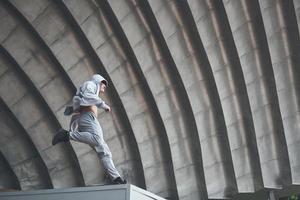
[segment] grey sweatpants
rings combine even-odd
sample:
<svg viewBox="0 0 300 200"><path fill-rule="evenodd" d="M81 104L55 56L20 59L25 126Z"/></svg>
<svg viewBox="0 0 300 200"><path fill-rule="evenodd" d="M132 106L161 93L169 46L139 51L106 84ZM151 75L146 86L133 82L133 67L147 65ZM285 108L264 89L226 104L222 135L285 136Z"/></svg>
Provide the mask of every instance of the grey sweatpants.
<svg viewBox="0 0 300 200"><path fill-rule="evenodd" d="M102 129L97 119L97 118L93 112L84 112L80 114L73 115L71 120L70 127L70 139L80 142L88 144L94 148L98 155L103 165L105 170L112 180L120 176L113 162L111 153L108 146L104 140L103 135Z"/></svg>

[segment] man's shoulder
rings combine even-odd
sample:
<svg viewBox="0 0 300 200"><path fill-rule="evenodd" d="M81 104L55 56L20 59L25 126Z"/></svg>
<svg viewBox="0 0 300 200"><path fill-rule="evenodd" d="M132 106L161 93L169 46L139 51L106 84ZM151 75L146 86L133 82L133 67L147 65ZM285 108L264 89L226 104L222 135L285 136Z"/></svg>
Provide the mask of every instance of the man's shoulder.
<svg viewBox="0 0 300 200"><path fill-rule="evenodd" d="M98 86L92 81L88 81L84 82L84 84L82 86L82 88L92 91L96 89L95 88Z"/></svg>

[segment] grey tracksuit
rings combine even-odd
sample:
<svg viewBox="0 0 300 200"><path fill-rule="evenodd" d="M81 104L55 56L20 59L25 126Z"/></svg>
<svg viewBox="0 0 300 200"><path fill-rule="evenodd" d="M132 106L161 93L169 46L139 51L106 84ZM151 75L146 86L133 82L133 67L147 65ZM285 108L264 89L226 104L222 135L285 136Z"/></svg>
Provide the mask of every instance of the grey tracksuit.
<svg viewBox="0 0 300 200"><path fill-rule="evenodd" d="M97 116L92 112L81 112L73 115L71 120L70 127L70 139L88 144L94 148L98 155L105 169L109 176L113 179L120 177L120 175L115 167L112 159L112 155L107 144L106 143L103 138L103 134L102 129L97 119ZM101 75L95 74L91 80L86 82L78 89L76 94L73 100L73 109L75 112L82 106L90 106L95 105L104 109L108 107L103 100L98 97L99 89L101 81L106 81Z"/></svg>

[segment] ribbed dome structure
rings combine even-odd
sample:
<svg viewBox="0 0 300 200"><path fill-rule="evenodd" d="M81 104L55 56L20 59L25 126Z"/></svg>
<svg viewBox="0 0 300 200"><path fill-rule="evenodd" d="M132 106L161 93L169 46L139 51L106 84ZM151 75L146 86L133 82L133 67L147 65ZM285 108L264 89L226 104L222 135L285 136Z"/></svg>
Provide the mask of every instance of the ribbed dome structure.
<svg viewBox="0 0 300 200"><path fill-rule="evenodd" d="M64 109L71 101L77 87L97 72L108 80L109 86L103 98L112 108L112 113L99 112L98 119L103 128L105 138L112 152L114 161L121 174L131 183L163 197L175 200L238 199L267 199L271 190L276 198L300 193L300 101L300 0L61 0L0 0L0 190L29 190L74 187L105 183L105 173L95 151L87 145L74 142L52 146L50 141L60 127L68 128L70 118L63 115Z"/></svg>

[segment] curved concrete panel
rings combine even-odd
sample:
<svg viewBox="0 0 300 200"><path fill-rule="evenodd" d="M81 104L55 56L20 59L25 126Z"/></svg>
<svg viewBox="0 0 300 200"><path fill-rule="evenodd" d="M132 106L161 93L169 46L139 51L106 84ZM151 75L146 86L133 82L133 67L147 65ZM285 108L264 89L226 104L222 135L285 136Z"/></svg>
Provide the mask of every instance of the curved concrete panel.
<svg viewBox="0 0 300 200"><path fill-rule="evenodd" d="M21 189L19 181L16 175L9 164L4 157L2 152L0 152L0 175L0 187L2 191L15 190L19 190Z"/></svg>
<svg viewBox="0 0 300 200"><path fill-rule="evenodd" d="M300 30L300 2L296 0L293 0L295 12L297 17L298 31Z"/></svg>
<svg viewBox="0 0 300 200"><path fill-rule="evenodd" d="M69 119L63 116L64 106L69 102L72 97L72 95L75 91L75 87L72 82L64 81L64 76L69 79L68 74L63 70L67 70L60 63L67 64L63 61L68 59L72 61L68 56L64 60L58 59L53 54L57 52L57 51L49 46L48 50L46 50L45 55L36 55L37 59L31 59L24 67L29 66L27 72L45 99L53 113L54 113L63 127L67 128L69 123ZM85 184L89 184L91 180L98 182L99 177L103 177L103 173L101 170L100 164L94 151L89 146L76 143L72 143L72 145L78 158L80 166L85 165L80 171L83 171ZM37 7L36 12L32 11L32 8L28 10L22 6L21 2L17 1L15 6L20 6L24 16L31 16L28 20L32 19L32 24L24 18L23 20L27 25L27 29L32 30L33 34L32 37L39 38L41 47L49 45L44 42L51 39L49 35L46 41L44 35L38 35L33 29L39 30L39 26L43 20L43 18L47 20L46 15L54 11L50 8L50 4L48 1L40 2ZM49 25L52 25L52 29L56 30L55 22ZM94 171L93 176L89 176L89 171ZM91 164L86 166L86 160L89 160ZM60 90L56 89L57 85L61 85ZM44 12L38 12L40 8ZM41 70L41 64L45 67ZM47 24L42 23L43 26L47 26ZM56 19L54 15L52 19ZM62 98L55 98L59 96Z"/></svg>
<svg viewBox="0 0 300 200"><path fill-rule="evenodd" d="M250 192L255 187L259 188L262 184L262 180L258 177L257 181L253 180L252 176L249 172L253 167L259 163L258 154L255 143L254 130L250 107L241 66L236 49L234 44L232 35L224 8L222 2L211 1L189 1L189 3L196 21L197 27L210 63L211 65L223 110L231 151L236 181L240 192L249 190ZM253 184L257 184L258 185L253 187Z"/></svg>
<svg viewBox="0 0 300 200"><path fill-rule="evenodd" d="M299 42L300 44L299 32L294 6L292 1L259 1L262 12L262 16L266 29L266 33L275 78L280 109L285 133L286 142L288 148L292 179L293 183L299 184L300 178L300 165L298 153L300 150L300 144L299 146L300 139L299 135L300 129L299 113L300 105L299 101L300 95L300 77L299 79L300 71L299 67L300 59L299 53L300 49Z"/></svg>
<svg viewBox="0 0 300 200"><path fill-rule="evenodd" d="M299 180L299 84L300 4L298 0L225 0L221 1L207 0L74 0L1 0L0 5L0 92L3 103L0 120L0 149L6 162L0 162L0 187L16 187L19 180L21 190L40 188L57 188L106 183L105 173L95 152L87 145L74 142L54 146L50 145L54 133L61 127L67 128L70 118L63 116L64 106L69 103L77 87L94 73L99 73L109 80L109 86L103 98L113 108L110 114L100 111L98 119L103 127L105 138L112 152L114 161L121 174L131 183L169 199L222 199L255 200L276 199L300 193Z"/></svg>
<svg viewBox="0 0 300 200"><path fill-rule="evenodd" d="M280 188L290 184L290 180L289 163L282 122L278 105L278 100L272 67L267 46L266 38L263 31L264 29L260 13L258 2L237 1L233 0L226 3L225 6L231 28L236 45L237 51L239 55L244 76L251 109L256 137L256 141L259 154L261 173L264 187L271 188Z"/></svg>
<svg viewBox="0 0 300 200"><path fill-rule="evenodd" d="M151 7L161 29L161 32L179 73L188 96L191 103L192 112L195 116L196 123L198 130L198 135L201 144L203 165L208 196L212 198L219 198L232 195L235 189L233 175L233 171L226 133L222 129L224 130L224 121L220 105L216 96L216 89L214 85L214 79L211 74L210 67L200 41L198 35L194 35L192 24L193 19L191 15L184 15L189 9L187 5L183 2L167 2L157 10L153 1L148 1ZM219 110L221 115L217 116L215 112ZM189 20L189 27L184 26ZM195 38L195 43L190 41ZM169 26L171 28L165 28Z"/></svg>
<svg viewBox="0 0 300 200"><path fill-rule="evenodd" d="M173 65L168 61L167 54L165 54L158 43L162 42L155 35L149 34L150 31L146 22L142 15L143 11L139 10L139 5L134 6L134 2L129 2L123 1L120 7L115 7L115 4L111 4L114 13L122 13L123 8L129 8L129 13L123 18L118 18L122 27L135 54L151 91L154 97L164 124L170 145L175 177L179 194L179 198L187 198L187 193L191 195L197 196L195 193L199 190L198 185L204 186L206 184L196 183L204 177L201 177L198 172L199 168L199 153L196 158L192 149L190 150L186 149L186 146L191 146L191 140L195 145L198 138L196 130L193 124L188 122L189 120L193 121L194 120L193 116L189 116L183 111L179 105L184 105L188 109L188 101L186 96L180 90L181 81ZM180 190L181 185L186 185L189 189L184 191ZM131 31L135 30L135 37L132 37ZM202 189L204 197L206 191L204 187ZM174 126L176 127L174 129L168 128ZM185 177L184 181L180 177ZM192 134L194 130L196 134ZM199 152L196 149L194 152ZM198 196L201 200L201 195Z"/></svg>
<svg viewBox="0 0 300 200"><path fill-rule="evenodd" d="M66 185L75 186L80 183L80 177L75 178L74 174L78 174L78 169L76 169L76 163L68 155L68 149L62 149L61 146L53 147L51 145L52 134L58 129L58 125L55 122L55 118L48 114L48 118L46 118L47 114L47 104L45 104L33 84L28 78L10 54L1 46L1 52L7 54L7 59L9 59L11 73L7 75L6 83L1 86L1 96L6 104L29 135L33 143L38 150L48 169L52 181L53 187L62 187ZM14 91L15 86L20 89L19 96L12 97L10 91ZM62 174L60 173L64 173L64 175L67 179L63 182L58 181L57 178L61 178ZM52 154L56 154L59 149L63 152L56 157ZM56 165L57 160L61 160L60 165ZM28 117L29 113L33 113Z"/></svg>
<svg viewBox="0 0 300 200"><path fill-rule="evenodd" d="M38 151L32 143L26 132L23 128L14 117L5 103L0 99L1 110L0 125L5 131L2 132L2 139L0 145L1 155L7 156L0 159L4 163L8 163L11 168L8 173L2 171L1 175L3 179L1 182L4 181L1 185L8 188L13 189L29 190L40 189L48 189L53 188L46 166L44 162L41 158ZM16 177L5 181L5 177L7 177L12 174ZM13 182L17 183L17 185L13 186ZM12 72L8 72L5 74L9 74ZM14 151L10 151L13 147Z"/></svg>

